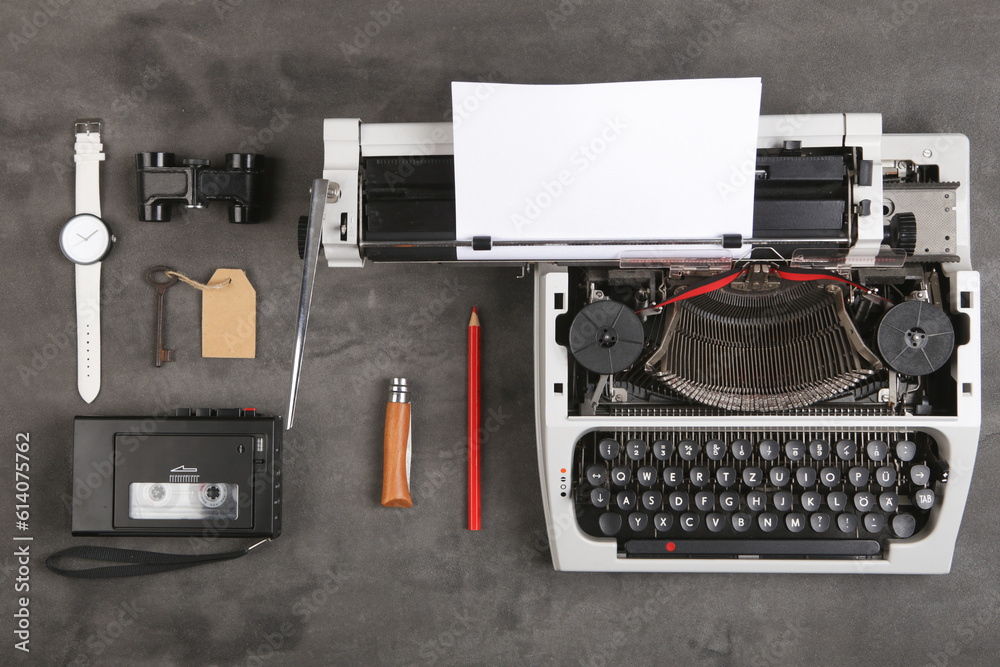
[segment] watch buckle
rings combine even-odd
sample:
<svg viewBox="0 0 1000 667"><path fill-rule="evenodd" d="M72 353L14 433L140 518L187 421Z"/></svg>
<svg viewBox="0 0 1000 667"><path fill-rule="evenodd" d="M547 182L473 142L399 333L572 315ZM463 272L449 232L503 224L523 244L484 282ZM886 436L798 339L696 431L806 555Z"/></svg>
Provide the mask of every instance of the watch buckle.
<svg viewBox="0 0 1000 667"><path fill-rule="evenodd" d="M100 133L102 128L102 121L99 119L80 119L75 122L74 127L74 133L79 134L84 133L88 134L95 133Z"/></svg>

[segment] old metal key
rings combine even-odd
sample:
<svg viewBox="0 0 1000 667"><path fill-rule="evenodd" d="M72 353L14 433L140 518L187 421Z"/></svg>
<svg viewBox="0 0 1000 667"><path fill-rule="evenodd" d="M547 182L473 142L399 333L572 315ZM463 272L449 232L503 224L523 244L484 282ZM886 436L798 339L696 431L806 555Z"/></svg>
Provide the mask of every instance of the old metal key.
<svg viewBox="0 0 1000 667"><path fill-rule="evenodd" d="M173 361L173 350L164 348L165 308L165 291L179 281L176 277L166 273L173 271L169 267L158 266L149 270L146 275L146 281L157 290L156 329L156 338L154 354L155 366L160 368L163 363ZM166 281L157 281L156 276L161 273L167 277Z"/></svg>

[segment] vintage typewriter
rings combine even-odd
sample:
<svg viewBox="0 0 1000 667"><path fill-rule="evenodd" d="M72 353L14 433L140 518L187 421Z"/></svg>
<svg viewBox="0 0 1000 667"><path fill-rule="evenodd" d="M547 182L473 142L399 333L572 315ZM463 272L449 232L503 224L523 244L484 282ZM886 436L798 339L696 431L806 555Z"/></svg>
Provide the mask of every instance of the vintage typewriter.
<svg viewBox="0 0 1000 667"><path fill-rule="evenodd" d="M980 284L970 264L969 147L963 135L883 135L877 113L760 117L755 179L753 238L721 239L716 252L652 252L606 262L543 261L536 246L520 261L534 273L537 446L542 495L554 567L561 570L898 573L946 573L950 568L975 461L980 427ZM362 124L358 119L327 119L323 179L314 183L310 216L300 220L300 248L308 260L318 254L332 267L360 267L367 261L455 261L463 250L492 247L490 238L456 238L452 124ZM316 272L307 260L302 290L305 316ZM729 247L752 247L739 255Z"/></svg>

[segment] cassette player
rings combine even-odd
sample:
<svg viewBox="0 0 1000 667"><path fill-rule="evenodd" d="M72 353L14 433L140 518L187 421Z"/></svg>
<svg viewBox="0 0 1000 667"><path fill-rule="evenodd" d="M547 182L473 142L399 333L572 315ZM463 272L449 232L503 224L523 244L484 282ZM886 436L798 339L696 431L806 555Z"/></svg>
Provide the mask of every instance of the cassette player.
<svg viewBox="0 0 1000 667"><path fill-rule="evenodd" d="M243 409L183 409L172 417L102 417L78 416L75 420L72 531L73 535L105 535L277 537L281 530L281 417L258 416L255 411Z"/></svg>

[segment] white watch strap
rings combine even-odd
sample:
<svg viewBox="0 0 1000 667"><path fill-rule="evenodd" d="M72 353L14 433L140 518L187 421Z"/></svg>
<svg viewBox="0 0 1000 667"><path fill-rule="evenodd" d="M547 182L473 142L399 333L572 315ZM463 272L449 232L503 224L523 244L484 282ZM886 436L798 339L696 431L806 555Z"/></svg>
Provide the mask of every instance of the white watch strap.
<svg viewBox="0 0 1000 667"><path fill-rule="evenodd" d="M83 127L86 131L76 133L75 153L74 158L76 165L76 214L86 213L101 217L99 178L99 164L105 159L100 134L100 124L96 122L78 122L76 129L79 130Z"/></svg>
<svg viewBox="0 0 1000 667"><path fill-rule="evenodd" d="M99 393L101 385L101 342L100 319L100 286L101 262L88 265L76 264L76 288L78 367L78 387L81 397L88 403L92 402Z"/></svg>

